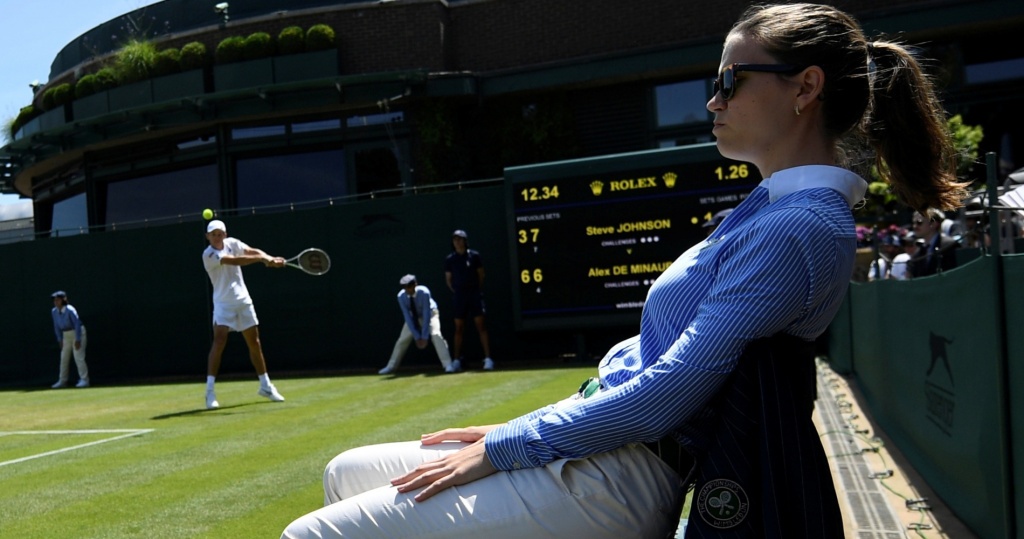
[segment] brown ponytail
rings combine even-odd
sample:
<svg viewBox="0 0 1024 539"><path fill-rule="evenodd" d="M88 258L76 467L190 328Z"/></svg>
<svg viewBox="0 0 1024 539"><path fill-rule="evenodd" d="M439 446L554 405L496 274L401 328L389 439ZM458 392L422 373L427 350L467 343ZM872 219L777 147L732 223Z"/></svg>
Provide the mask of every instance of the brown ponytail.
<svg viewBox="0 0 1024 539"><path fill-rule="evenodd" d="M959 182L956 177L957 157L946 123L944 113L934 93L933 86L917 61L902 45L878 40L870 45L872 68L872 106L865 128L869 143L875 149L878 172L901 201L923 214L930 208L949 210L959 207L967 196L966 183Z"/></svg>

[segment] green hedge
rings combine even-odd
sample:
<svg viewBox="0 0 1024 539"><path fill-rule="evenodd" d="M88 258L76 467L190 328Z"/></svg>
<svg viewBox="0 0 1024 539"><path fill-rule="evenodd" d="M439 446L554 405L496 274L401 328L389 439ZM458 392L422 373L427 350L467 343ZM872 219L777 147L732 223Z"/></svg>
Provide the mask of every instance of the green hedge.
<svg viewBox="0 0 1024 539"><path fill-rule="evenodd" d="M217 64L227 64L242 61L244 57L245 38L241 36L234 36L223 39L217 46L215 52L215 56Z"/></svg>
<svg viewBox="0 0 1024 539"><path fill-rule="evenodd" d="M18 114L11 123L8 135L10 140L14 140L14 133L21 129L20 128L39 115L40 111L36 109L33 105L29 105L20 109Z"/></svg>
<svg viewBox="0 0 1024 539"><path fill-rule="evenodd" d="M251 60L270 57L274 55L276 51L274 40L267 32L256 32L246 37L244 43L242 52L244 60Z"/></svg>
<svg viewBox="0 0 1024 539"><path fill-rule="evenodd" d="M206 46L200 42L191 42L184 45L180 51L180 62L182 70L189 70L200 69L207 65L209 60Z"/></svg>
<svg viewBox="0 0 1024 539"><path fill-rule="evenodd" d="M74 84L66 83L47 89L44 93L39 103L42 110L49 110L83 97L124 84L140 81L151 77L171 74L184 70L201 69L210 62L206 46L198 41L185 44L180 50L172 47L158 52L155 44L147 41L133 40L117 51L111 64L95 72L80 77ZM245 37L235 36L226 38L219 43L214 52L215 63L224 64L273 56L277 54L295 54L307 51L317 51L335 48L335 31L327 24L315 24L304 32L299 26L284 27L276 38L265 32L256 32ZM17 130L41 111L30 105L23 108L12 122L12 132Z"/></svg>
<svg viewBox="0 0 1024 539"><path fill-rule="evenodd" d="M305 51L305 33L301 27L295 26L291 26L283 29L277 37L278 52L283 55L300 53Z"/></svg>
<svg viewBox="0 0 1024 539"><path fill-rule="evenodd" d="M109 67L105 67L94 73L82 76L77 82L75 88L75 97L80 99L117 86L117 77L113 69Z"/></svg>
<svg viewBox="0 0 1024 539"><path fill-rule="evenodd" d="M163 76L181 72L181 53L179 49L174 48L170 48L161 51L156 54L152 70L154 76Z"/></svg>
<svg viewBox="0 0 1024 539"><path fill-rule="evenodd" d="M332 27L325 24L316 24L309 28L306 35L306 49L309 51L327 50L335 47L335 33Z"/></svg>
<svg viewBox="0 0 1024 539"><path fill-rule="evenodd" d="M47 89L44 93L41 102L42 107L44 111L48 111L53 110L71 102L74 98L74 92L70 83L63 83Z"/></svg>

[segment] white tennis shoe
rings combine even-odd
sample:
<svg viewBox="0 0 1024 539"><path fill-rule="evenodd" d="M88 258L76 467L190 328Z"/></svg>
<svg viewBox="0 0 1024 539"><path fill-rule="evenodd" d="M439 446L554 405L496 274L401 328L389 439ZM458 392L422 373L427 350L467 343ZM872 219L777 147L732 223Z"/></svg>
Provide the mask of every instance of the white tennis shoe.
<svg viewBox="0 0 1024 539"><path fill-rule="evenodd" d="M483 368L485 370L494 370L495 366L494 361L489 357L488 357L484 359Z"/></svg>
<svg viewBox="0 0 1024 539"><path fill-rule="evenodd" d="M261 386L258 392L258 395L269 399L274 402L282 402L286 399L279 393L274 385L266 386Z"/></svg>
<svg viewBox="0 0 1024 539"><path fill-rule="evenodd" d="M219 408L219 403L216 398L214 390L208 389L206 392L205 400L207 409L215 409Z"/></svg>
<svg viewBox="0 0 1024 539"><path fill-rule="evenodd" d="M383 375L393 374L396 370L389 367L385 367L378 371L378 374Z"/></svg>

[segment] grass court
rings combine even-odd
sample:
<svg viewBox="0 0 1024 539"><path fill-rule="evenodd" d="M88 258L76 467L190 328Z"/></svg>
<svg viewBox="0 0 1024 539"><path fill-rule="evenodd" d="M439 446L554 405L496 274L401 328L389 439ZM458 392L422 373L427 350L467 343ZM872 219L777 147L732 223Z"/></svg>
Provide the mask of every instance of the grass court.
<svg viewBox="0 0 1024 539"><path fill-rule="evenodd" d="M217 382L218 410L205 410L203 375L187 383L103 386L101 381L89 389L9 389L0 392L0 537L150 538L277 538L291 520L322 505L321 475L328 460L345 449L372 443L416 439L423 433L449 427L498 423L570 395L597 367L593 365L564 363L526 368L500 365L494 372L473 371L451 375L412 369L400 370L396 377L362 374L301 378L273 377L286 402L276 404L256 395L258 383L254 376Z"/></svg>

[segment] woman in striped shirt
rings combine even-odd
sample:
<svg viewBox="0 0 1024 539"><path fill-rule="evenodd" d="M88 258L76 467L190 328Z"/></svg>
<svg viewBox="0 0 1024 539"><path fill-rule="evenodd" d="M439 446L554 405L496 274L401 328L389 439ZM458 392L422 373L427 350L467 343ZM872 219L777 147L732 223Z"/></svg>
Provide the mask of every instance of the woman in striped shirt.
<svg viewBox="0 0 1024 539"><path fill-rule="evenodd" d="M954 175L954 154L931 83L906 48L888 41L869 41L853 18L827 5L795 4L749 8L727 35L714 95L706 106L713 114L718 148L725 157L755 164L765 179L708 238L681 255L649 289L639 335L615 346L600 363L600 388L588 396L578 395L499 425L449 429L425 435L419 441L352 449L331 460L324 477L326 506L291 523L283 537L567 537L608 538L673 536L687 486L696 485L686 537L843 537L842 521L825 457L811 421L814 393L813 340L824 332L843 299L853 267L856 240L852 208L863 198L867 182L844 167L847 148L873 147L881 173L901 200L915 209L957 207L966 193ZM681 459L651 450L682 446Z"/></svg>

